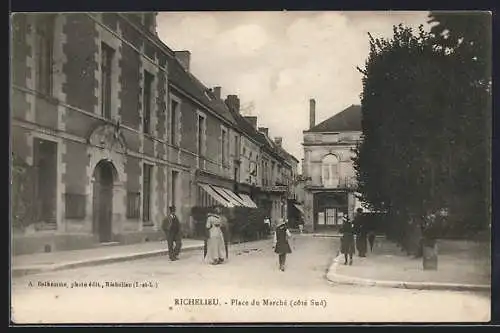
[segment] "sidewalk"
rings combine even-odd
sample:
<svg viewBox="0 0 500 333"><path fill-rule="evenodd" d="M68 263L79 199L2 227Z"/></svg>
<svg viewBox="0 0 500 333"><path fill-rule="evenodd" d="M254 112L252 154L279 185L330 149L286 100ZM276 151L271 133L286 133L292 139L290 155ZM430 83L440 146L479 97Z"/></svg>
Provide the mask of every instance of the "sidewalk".
<svg viewBox="0 0 500 333"><path fill-rule="evenodd" d="M341 254L335 259L327 275L329 281L340 284L381 286L398 288L421 289L468 290L489 290L491 285L491 255L489 243L485 242L438 240L438 269L434 271L423 271L422 258L415 258L408 256L393 243L381 238L377 242L373 253L368 253L364 259L356 255L352 266L344 265L344 259Z"/></svg>
<svg viewBox="0 0 500 333"><path fill-rule="evenodd" d="M126 245L107 246L81 250L53 252L49 253L41 253L25 255L13 256L11 261L12 277L39 273L49 271L53 271L86 266L93 266L123 261L140 259L168 254L166 241L161 242L151 242ZM183 252L194 250L201 250L204 244L203 241L190 239L183 239L182 244L182 248Z"/></svg>

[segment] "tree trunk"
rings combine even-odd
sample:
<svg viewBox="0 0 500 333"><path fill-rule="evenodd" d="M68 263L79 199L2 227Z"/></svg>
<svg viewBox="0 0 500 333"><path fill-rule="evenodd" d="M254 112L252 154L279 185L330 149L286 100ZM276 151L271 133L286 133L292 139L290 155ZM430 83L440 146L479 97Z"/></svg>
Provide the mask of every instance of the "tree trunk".
<svg viewBox="0 0 500 333"><path fill-rule="evenodd" d="M437 241L434 239L425 238L424 237L422 246L423 248L423 269L426 270L437 270L438 268L438 260L437 245Z"/></svg>

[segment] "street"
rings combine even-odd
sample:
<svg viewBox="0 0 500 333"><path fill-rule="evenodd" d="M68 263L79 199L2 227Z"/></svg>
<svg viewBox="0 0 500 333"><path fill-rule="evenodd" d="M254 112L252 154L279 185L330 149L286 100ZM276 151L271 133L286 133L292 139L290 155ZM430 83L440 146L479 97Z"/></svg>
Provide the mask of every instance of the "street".
<svg viewBox="0 0 500 333"><path fill-rule="evenodd" d="M427 291L333 285L325 279L325 275L338 249L338 238L315 238L305 235L296 235L292 254L287 257L287 268L285 272L278 271L277 257L272 251L270 240L231 246L229 261L222 265L212 266L202 262L202 251L197 251L181 254L180 261L170 262L165 256L148 259L27 276L12 281L12 294L13 320L17 323L106 323L243 322L417 322L428 321L441 322L488 321L490 317L490 300L488 294L440 291ZM190 301L191 298L208 300ZM89 283L92 287L85 287L84 283ZM51 284L59 286L42 286Z"/></svg>

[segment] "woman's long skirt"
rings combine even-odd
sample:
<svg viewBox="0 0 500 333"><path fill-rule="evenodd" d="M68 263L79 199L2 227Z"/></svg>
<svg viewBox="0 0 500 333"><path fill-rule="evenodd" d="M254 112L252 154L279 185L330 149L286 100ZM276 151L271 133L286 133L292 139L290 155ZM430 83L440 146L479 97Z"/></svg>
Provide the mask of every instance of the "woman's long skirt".
<svg viewBox="0 0 500 333"><path fill-rule="evenodd" d="M343 235L341 239L341 253L344 254L354 254L355 250L355 245L354 236L352 235Z"/></svg>
<svg viewBox="0 0 500 333"><path fill-rule="evenodd" d="M220 228L214 227L210 232L210 236L207 241L207 258L208 262L212 262L218 259L226 259L226 250L223 233Z"/></svg>

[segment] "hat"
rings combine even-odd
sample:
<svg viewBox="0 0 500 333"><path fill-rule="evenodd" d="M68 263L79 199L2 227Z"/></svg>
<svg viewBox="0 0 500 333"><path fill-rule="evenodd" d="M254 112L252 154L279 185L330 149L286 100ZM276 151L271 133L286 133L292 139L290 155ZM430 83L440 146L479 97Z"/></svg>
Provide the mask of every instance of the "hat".
<svg viewBox="0 0 500 333"><path fill-rule="evenodd" d="M277 223L276 227L278 227L287 223L286 222L284 219L279 219L278 223Z"/></svg>

